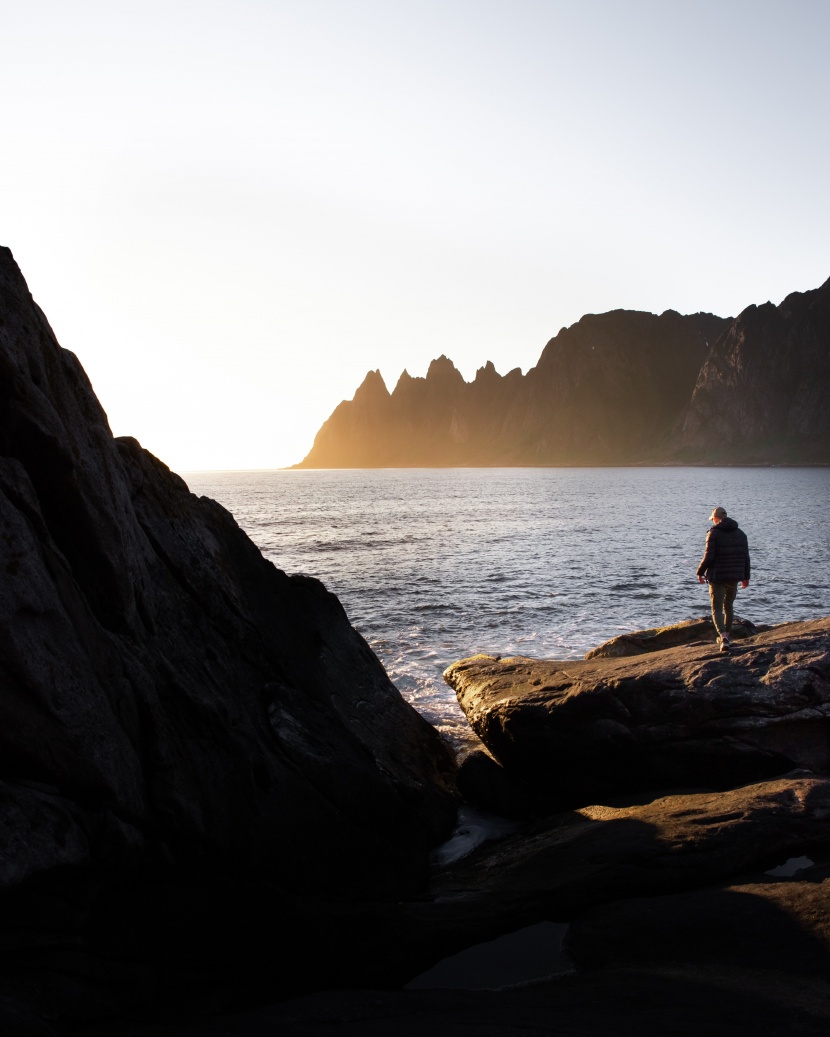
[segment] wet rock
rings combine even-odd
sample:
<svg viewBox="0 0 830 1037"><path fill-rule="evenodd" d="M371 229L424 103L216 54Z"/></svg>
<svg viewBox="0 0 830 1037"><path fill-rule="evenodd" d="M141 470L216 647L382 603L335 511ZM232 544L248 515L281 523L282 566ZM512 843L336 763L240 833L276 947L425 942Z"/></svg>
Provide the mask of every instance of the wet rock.
<svg viewBox="0 0 830 1037"><path fill-rule="evenodd" d="M377 973L382 986L404 985L443 959L468 947L543 921L570 922L587 909L627 898L681 892L759 872L806 852L825 853L830 849L830 779L795 775L724 792L675 792L641 803L593 806L540 819L493 843L486 843L435 873L429 890L420 897L393 905L367 904L363 909L380 947L386 944L406 949L384 955L385 973Z"/></svg>
<svg viewBox="0 0 830 1037"><path fill-rule="evenodd" d="M477 656L455 663L444 673L474 731L509 774L533 791L540 809L560 809L593 802L628 791L687 786L726 788L804 767L818 771L830 771L830 620L780 625L745 641L728 653L719 653L707 644L683 646L629 658L607 658L562 662Z"/></svg>
<svg viewBox="0 0 830 1037"><path fill-rule="evenodd" d="M22 990L44 1016L82 1016L142 1000L167 981L212 985L220 966L241 977L262 966L264 949L277 988L282 960L293 990L322 981L318 962L295 952L309 913L306 904L405 895L426 883L429 847L449 833L455 813L452 755L440 737L400 696L336 599L315 579L287 575L268 562L218 503L191 495L185 483L132 439L113 440L106 418L77 359L59 346L7 249L0 249L0 680L0 827L4 851L0 856L0 998ZM321 941L326 939L326 912L315 915Z"/></svg>

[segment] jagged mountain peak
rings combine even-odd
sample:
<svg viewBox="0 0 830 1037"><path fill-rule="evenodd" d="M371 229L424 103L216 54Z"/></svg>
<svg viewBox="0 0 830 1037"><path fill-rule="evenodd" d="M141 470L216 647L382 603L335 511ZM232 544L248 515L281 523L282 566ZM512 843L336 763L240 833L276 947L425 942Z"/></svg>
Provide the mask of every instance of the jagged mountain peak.
<svg viewBox="0 0 830 1037"><path fill-rule="evenodd" d="M379 369L375 369L368 372L355 394L354 401L364 401L375 400L389 397L389 393L387 387Z"/></svg>
<svg viewBox="0 0 830 1037"><path fill-rule="evenodd" d="M818 289L789 295L778 308L771 303L749 306L736 318L721 318L705 311L686 316L671 308L659 314L626 309L586 315L550 340L526 376L517 367L502 378L489 360L468 384L446 354L432 361L424 378L413 378L404 370L391 397L370 404L369 392L336 410L300 467L556 465L679 463L830 463L830 413L824 404L830 392L830 279Z"/></svg>
<svg viewBox="0 0 830 1037"><path fill-rule="evenodd" d="M493 384L501 381L502 377L497 371L492 361L488 360L483 367L477 369L474 381L475 384Z"/></svg>
<svg viewBox="0 0 830 1037"><path fill-rule="evenodd" d="M431 361L427 371L426 378L427 382L432 383L463 383L463 377L454 364L446 355L443 354L439 357Z"/></svg>

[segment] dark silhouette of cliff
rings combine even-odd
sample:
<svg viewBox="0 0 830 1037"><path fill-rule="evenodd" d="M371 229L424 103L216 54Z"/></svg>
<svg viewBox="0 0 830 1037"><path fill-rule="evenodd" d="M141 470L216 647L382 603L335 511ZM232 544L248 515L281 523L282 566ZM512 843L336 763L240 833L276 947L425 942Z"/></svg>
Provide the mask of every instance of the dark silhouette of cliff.
<svg viewBox="0 0 830 1037"><path fill-rule="evenodd" d="M702 367L684 421L679 444L683 459L738 463L830 463L830 306L830 280L814 291L791 294L777 307L770 303L747 308L712 347Z"/></svg>
<svg viewBox="0 0 830 1037"><path fill-rule="evenodd" d="M823 403L830 388L830 282L815 291L790 295L780 306L749 307L735 320L702 313L684 316L670 310L660 315L624 310L586 316L548 342L536 366L523 375L518 368L501 377L489 361L468 384L445 355L432 362L425 378L413 378L405 371L390 394L378 370L369 373L352 400L341 403L318 432L311 451L298 467L595 465L681 463L824 463L830 460L830 419Z"/></svg>
<svg viewBox="0 0 830 1037"><path fill-rule="evenodd" d="M17 1025L26 1014L65 1022L104 1016L159 997L233 990L263 981L293 991L344 980L344 963L330 956L338 945L365 970L358 899L398 898L427 884L429 847L450 833L456 813L452 754L437 732L404 701L336 598L312 577L286 575L265 558L219 503L192 495L183 480L131 438L116 438L76 356L60 347L7 248L0 248L0 735L0 1033L53 1034L44 1022Z"/></svg>

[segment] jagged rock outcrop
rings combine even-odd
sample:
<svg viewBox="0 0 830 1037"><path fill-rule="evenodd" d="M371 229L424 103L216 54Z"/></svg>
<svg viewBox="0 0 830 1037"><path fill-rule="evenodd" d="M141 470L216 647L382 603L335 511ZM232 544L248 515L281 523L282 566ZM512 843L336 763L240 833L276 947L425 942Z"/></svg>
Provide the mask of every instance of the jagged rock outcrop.
<svg viewBox="0 0 830 1037"><path fill-rule="evenodd" d="M670 310L660 315L622 310L585 317L550 340L536 365L523 376L518 368L502 378L489 361L468 385L444 355L430 365L426 378L412 378L405 372L390 395L378 371L370 373L352 401L343 401L323 425L301 467L480 466L538 465L543 466L673 463L830 463L830 412L824 404L830 392L830 280L817 290L789 295L781 305L750 306L736 320L700 313L684 317Z"/></svg>
<svg viewBox="0 0 830 1037"><path fill-rule="evenodd" d="M479 370L473 383L467 384L447 356L442 356L431 362L425 378L414 378L404 371L390 395L379 371L369 373L352 400L341 403L317 434L314 447L300 467L361 467L432 466L469 463L471 457L486 457L488 451L499 451L515 392L520 390L523 379L518 369L502 378L490 362Z"/></svg>
<svg viewBox="0 0 830 1037"><path fill-rule="evenodd" d="M738 463L828 463L830 459L830 408L826 405L830 391L830 280L814 291L790 294L777 308L770 303L746 309L709 351L699 376L679 438L680 460Z"/></svg>
<svg viewBox="0 0 830 1037"><path fill-rule="evenodd" d="M728 654L719 653L704 643L630 657L561 662L478 656L452 664L444 673L473 729L512 778L523 781L535 801L559 809L591 803L628 791L684 786L724 788L780 774L800 766L830 772L830 619L782 625L743 641Z"/></svg>
<svg viewBox="0 0 830 1037"><path fill-rule="evenodd" d="M378 372L370 372L352 401L343 401L320 430L310 453L298 467L466 466L587 464L658 460L666 454L673 428L692 393L701 365L711 343L729 322L705 313L684 317L670 310L661 315L622 310L585 317L549 341L536 367L523 376L518 368L501 377L491 362L479 369L473 382L467 383L445 355L432 362L425 378L412 378L405 371L390 395Z"/></svg>
<svg viewBox="0 0 830 1037"><path fill-rule="evenodd" d="M303 952L310 915L320 941L328 940L326 910L313 904L404 896L426 882L428 849L450 829L455 815L451 752L437 734L400 696L334 596L312 578L286 575L267 561L221 506L190 494L184 482L131 439L116 440L77 358L60 348L7 249L0 249L0 726L0 999L21 997L43 1015L61 1018L109 1012L173 986L226 984L267 971L275 988L305 989L327 982L326 966ZM358 925L348 936L349 947L363 939Z"/></svg>

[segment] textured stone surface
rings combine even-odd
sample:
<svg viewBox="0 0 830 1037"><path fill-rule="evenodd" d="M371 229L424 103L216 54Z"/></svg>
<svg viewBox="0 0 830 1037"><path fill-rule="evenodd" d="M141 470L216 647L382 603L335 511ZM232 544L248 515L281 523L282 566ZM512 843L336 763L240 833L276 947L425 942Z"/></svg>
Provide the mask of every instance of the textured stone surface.
<svg viewBox="0 0 830 1037"><path fill-rule="evenodd" d="M530 912L553 921L572 921L585 907L620 899L683 890L770 868L812 849L823 853L830 843L830 778L793 775L728 791L672 793L640 804L591 806L541 820L492 846L485 845L448 869L434 882L433 893L444 898L448 915L475 891L480 911L532 920Z"/></svg>
<svg viewBox="0 0 830 1037"><path fill-rule="evenodd" d="M512 777L520 780L550 809L590 803L630 790L689 785L723 788L786 772L798 766L830 771L830 619L781 625L742 642L726 655L706 644L680 647L633 657L560 662L478 656L452 664L444 674L475 732Z"/></svg>
<svg viewBox="0 0 830 1037"><path fill-rule="evenodd" d="M143 998L169 974L176 982L211 974L211 956L244 972L267 945L277 986L281 956L293 990L321 980L317 963L295 952L307 901L405 895L426 883L428 848L448 832L455 814L451 753L438 735L400 696L334 596L312 578L285 575L266 560L218 503L191 495L183 481L131 439L113 440L103 412L77 359L60 347L6 248L0 252L0 821L1 995L31 986L31 998L48 1014L92 1014ZM325 911L316 919L325 940Z"/></svg>
<svg viewBox="0 0 830 1037"><path fill-rule="evenodd" d="M541 921L570 922L586 910L623 899L687 891L762 871L805 853L825 854L830 848L830 780L807 775L794 775L729 791L664 794L641 804L592 806L539 819L494 843L486 844L435 874L428 894L394 905L365 905L380 947L397 942L407 948L409 961L387 954L386 986L404 984L440 960L480 941L487 941Z"/></svg>
<svg viewBox="0 0 830 1037"><path fill-rule="evenodd" d="M679 439L680 459L733 464L791 462L827 464L830 459L830 410L827 406L830 383L830 279L814 291L791 294L777 307L770 303L746 308L723 336L713 343L700 372Z"/></svg>
<svg viewBox="0 0 830 1037"><path fill-rule="evenodd" d="M662 627L636 631L614 637L586 653L584 659L607 658L640 655L673 647L701 642L715 644L718 636L711 617L701 617ZM741 640L771 628L765 625L756 625L747 620L735 617L730 636L735 640Z"/></svg>

